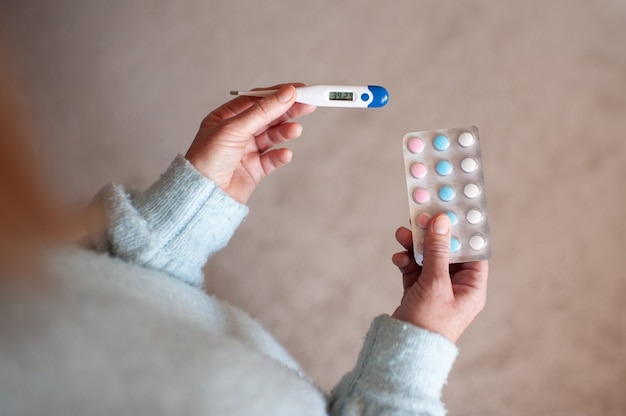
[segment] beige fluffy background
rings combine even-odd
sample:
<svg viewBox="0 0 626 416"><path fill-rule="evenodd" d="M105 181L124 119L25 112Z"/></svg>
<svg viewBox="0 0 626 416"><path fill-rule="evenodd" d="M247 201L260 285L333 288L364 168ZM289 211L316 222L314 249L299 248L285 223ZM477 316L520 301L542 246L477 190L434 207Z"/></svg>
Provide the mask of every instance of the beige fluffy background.
<svg viewBox="0 0 626 416"><path fill-rule="evenodd" d="M399 249L393 237L395 229L409 221L400 142L405 132L476 124L481 131L493 245L488 306L458 343L461 351L443 395L451 415L626 415L626 124L626 2L619 0L500 1L352 0L183 1L121 0L2 0L0 18L37 136L37 148L53 182L70 200L86 199L110 179L144 189L190 143L204 114L228 99L228 91L291 81L334 84L382 84L390 90L389 106L379 110L321 109L303 120L304 136L290 146L295 152L293 163L264 182L250 201L251 213L229 246L207 265L207 290L244 308L273 332L323 388L328 389L354 364L364 333L374 315L392 312L400 297L401 279L389 259Z"/></svg>

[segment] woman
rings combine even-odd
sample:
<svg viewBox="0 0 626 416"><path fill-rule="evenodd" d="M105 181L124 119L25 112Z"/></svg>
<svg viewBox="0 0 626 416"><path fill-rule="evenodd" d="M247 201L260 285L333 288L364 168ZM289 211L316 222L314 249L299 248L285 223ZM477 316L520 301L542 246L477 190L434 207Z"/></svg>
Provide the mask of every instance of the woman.
<svg viewBox="0 0 626 416"><path fill-rule="evenodd" d="M147 190L136 194L119 185L109 184L98 193L88 215L69 219L59 214L33 173L33 164L22 144L25 138L3 76L0 101L2 223L0 281L0 414L186 414L270 415L377 414L445 414L440 393L457 353L454 343L484 305L488 270L486 260L449 267L450 224L446 215L434 216L425 239L423 269L413 262L410 231L401 227L395 235L405 249L391 258L403 275L404 293L395 313L374 318L355 368L342 379L329 395L320 391L282 347L260 325L241 310L204 293L202 267L211 254L224 247L249 210L245 203L261 179L291 161L291 150L274 146L300 136L303 126L290 120L314 111L314 107L295 103L295 85L279 85L276 93L266 98L238 97L207 115L185 156L177 156L163 175ZM89 250L72 245L69 230L87 229Z"/></svg>

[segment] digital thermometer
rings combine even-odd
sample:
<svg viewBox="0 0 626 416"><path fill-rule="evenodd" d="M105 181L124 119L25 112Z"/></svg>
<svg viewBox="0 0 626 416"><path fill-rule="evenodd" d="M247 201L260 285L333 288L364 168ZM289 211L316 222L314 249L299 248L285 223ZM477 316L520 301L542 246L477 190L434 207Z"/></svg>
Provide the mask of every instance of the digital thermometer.
<svg viewBox="0 0 626 416"><path fill-rule="evenodd" d="M375 108L382 107L387 104L389 98L387 90L380 86L350 86L328 85L311 85L296 88L297 94L296 102L313 105L321 107L340 107L363 108ZM261 90L257 91L230 91L231 95L249 96L258 97L266 97L271 95L277 90Z"/></svg>

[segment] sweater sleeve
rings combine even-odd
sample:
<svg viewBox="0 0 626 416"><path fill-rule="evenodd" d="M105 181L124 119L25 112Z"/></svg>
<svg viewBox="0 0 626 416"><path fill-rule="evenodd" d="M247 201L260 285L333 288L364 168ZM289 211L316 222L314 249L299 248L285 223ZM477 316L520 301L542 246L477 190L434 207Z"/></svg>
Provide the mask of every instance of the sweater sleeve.
<svg viewBox="0 0 626 416"><path fill-rule="evenodd" d="M90 233L91 240L98 251L105 251L126 261L165 273L198 288L203 282L202 268L210 256L225 246L248 212L247 206L235 201L213 182L202 175L182 156L178 155L166 171L157 181L144 192L134 193L119 184L108 184L96 195L94 203L104 210L105 225L103 230Z"/></svg>
<svg viewBox="0 0 626 416"><path fill-rule="evenodd" d="M383 315L374 320L366 337L355 368L343 378L331 393L329 409L331 415L444 415L446 411L441 400L442 389L458 353L456 346L445 337Z"/></svg>

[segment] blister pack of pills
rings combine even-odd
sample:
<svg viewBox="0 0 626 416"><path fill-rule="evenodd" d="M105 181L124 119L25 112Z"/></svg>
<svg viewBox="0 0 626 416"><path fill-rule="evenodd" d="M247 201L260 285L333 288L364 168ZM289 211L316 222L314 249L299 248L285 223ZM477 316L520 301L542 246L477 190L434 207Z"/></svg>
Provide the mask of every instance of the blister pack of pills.
<svg viewBox="0 0 626 416"><path fill-rule="evenodd" d="M423 242L425 230L433 215L443 212L449 216L452 226L450 246L450 263L460 263L488 259L491 255L491 250L485 188L478 128L471 126L464 128L455 128L409 133L404 136L403 143L406 176L415 259L420 266L423 262Z"/></svg>

